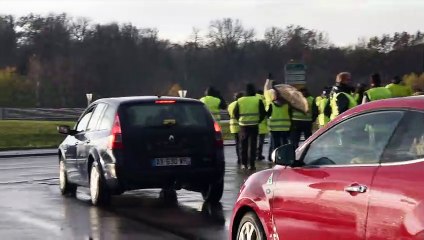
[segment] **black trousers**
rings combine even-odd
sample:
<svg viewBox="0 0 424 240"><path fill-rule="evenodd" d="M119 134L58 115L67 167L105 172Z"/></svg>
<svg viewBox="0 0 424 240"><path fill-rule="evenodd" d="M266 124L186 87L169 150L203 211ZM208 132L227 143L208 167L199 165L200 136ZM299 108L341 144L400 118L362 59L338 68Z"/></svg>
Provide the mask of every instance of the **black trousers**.
<svg viewBox="0 0 424 240"><path fill-rule="evenodd" d="M273 151L277 148L281 146L289 143L290 135L290 131L271 131L271 137L270 142L268 159L271 160L271 155Z"/></svg>
<svg viewBox="0 0 424 240"><path fill-rule="evenodd" d="M312 121L299 121L293 120L292 122L291 137L291 141L292 143L295 147L296 149L299 145L300 139L302 132L304 135L305 139L309 138L312 134Z"/></svg>
<svg viewBox="0 0 424 240"><path fill-rule="evenodd" d="M261 158L263 151L263 147L265 139L265 135L267 134L259 134L258 143L257 154L257 158Z"/></svg>
<svg viewBox="0 0 424 240"><path fill-rule="evenodd" d="M232 135L234 135L235 144L237 159L237 164L241 164L241 160L240 145L239 135L240 134L236 133Z"/></svg>
<svg viewBox="0 0 424 240"><path fill-rule="evenodd" d="M253 125L251 126L240 126L240 131L239 136L241 144L241 161L243 165L247 167L247 166L249 162L250 167L254 167L255 165L256 153L257 147L258 129L258 125Z"/></svg>

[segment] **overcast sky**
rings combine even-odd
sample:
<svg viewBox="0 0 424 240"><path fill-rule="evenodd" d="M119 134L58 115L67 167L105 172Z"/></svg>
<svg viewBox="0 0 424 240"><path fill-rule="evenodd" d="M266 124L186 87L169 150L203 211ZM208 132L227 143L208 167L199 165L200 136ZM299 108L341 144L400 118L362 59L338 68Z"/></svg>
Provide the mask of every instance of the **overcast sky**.
<svg viewBox="0 0 424 240"><path fill-rule="evenodd" d="M0 0L0 14L11 14L17 16L25 15L32 12L41 14L65 12L74 17L86 17L96 23L108 23L114 21L120 23L132 23L139 27L156 27L159 31L159 36L176 42L185 40L190 36L193 26L202 29L201 33L205 34L210 21L226 17L236 18L240 19L245 27L253 27L257 32L256 38L262 38L264 31L267 27L274 26L284 27L291 24L299 25L328 33L331 42L341 46L356 43L359 37L367 37L400 31L414 33L418 30L424 30L424 0L120 0Z"/></svg>

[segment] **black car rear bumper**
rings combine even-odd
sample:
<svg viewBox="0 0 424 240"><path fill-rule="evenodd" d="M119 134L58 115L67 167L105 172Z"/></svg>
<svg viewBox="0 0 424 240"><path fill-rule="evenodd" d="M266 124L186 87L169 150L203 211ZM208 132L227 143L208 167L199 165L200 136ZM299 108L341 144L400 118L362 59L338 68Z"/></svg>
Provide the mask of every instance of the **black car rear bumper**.
<svg viewBox="0 0 424 240"><path fill-rule="evenodd" d="M218 162L215 166L209 167L188 168L182 167L161 167L147 171L144 171L132 168L128 168L117 166L114 170L109 167L104 167L105 173L104 175L109 188L114 189L127 190L131 190L147 188L184 188L192 190L200 189L207 184L223 180L225 169L225 162Z"/></svg>

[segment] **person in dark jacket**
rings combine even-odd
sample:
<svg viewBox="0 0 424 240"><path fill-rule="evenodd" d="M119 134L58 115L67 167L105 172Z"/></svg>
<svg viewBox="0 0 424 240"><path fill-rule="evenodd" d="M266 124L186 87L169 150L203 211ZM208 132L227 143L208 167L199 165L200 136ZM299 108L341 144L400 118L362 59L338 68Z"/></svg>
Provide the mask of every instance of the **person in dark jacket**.
<svg viewBox="0 0 424 240"><path fill-rule="evenodd" d="M325 109L325 115L332 120L340 114L357 105L356 101L354 99L351 95L354 89L350 84L351 82L351 74L348 72L342 72L337 75L335 85L334 85L330 94L330 100Z"/></svg>

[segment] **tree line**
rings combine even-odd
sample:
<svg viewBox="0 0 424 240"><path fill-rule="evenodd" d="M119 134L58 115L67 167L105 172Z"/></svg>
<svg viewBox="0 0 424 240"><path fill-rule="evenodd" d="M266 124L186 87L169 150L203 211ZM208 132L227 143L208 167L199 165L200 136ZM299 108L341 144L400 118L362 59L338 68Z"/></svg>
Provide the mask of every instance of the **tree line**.
<svg viewBox="0 0 424 240"><path fill-rule="evenodd" d="M242 90L247 82L255 83L258 88L262 88L266 76L271 72L277 81L284 82L284 65L292 59L307 64L307 88L314 94L318 94L324 86L331 85L337 73L341 71L350 71L355 82L367 83L370 73L379 72L387 82L393 76L413 73L420 74L424 69L424 34L419 31L412 33L402 32L373 37L369 39L360 39L356 45L345 47L334 46L324 32L299 26L293 25L283 27L275 26L268 28L263 36L258 36L253 29L244 26L240 20L228 18L212 20L207 29L194 29L186 43L174 43L168 40L159 38L157 29L137 27L130 23L124 24L113 23L105 24L93 23L85 18L72 18L65 14L54 14L44 15L31 14L17 18L9 15L0 15L0 107L80 107L86 104L85 93L93 93L94 98L135 95L176 95L179 88L187 89L189 97L200 98L207 86L215 86L228 101L234 92Z"/></svg>

